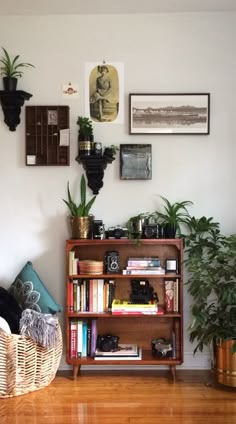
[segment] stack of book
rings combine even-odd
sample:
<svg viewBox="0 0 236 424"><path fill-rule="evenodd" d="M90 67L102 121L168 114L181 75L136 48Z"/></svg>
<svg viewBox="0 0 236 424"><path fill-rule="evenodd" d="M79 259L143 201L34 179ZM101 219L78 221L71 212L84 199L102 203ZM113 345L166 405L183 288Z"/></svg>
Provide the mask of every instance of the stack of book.
<svg viewBox="0 0 236 424"><path fill-rule="evenodd" d="M141 360L142 358L142 350L135 344L119 344L117 349L113 351L107 352L105 352L97 348L95 351L94 359L97 360Z"/></svg>
<svg viewBox="0 0 236 424"><path fill-rule="evenodd" d="M143 314L145 315L160 314L162 315L164 313L163 308L157 305L157 302L153 301L151 301L148 303L143 304L139 303L140 304L133 303L127 300L114 299L112 303L112 313L113 315L132 314Z"/></svg>
<svg viewBox="0 0 236 424"><path fill-rule="evenodd" d="M127 262L127 265L123 272L124 275L154 275L165 274L165 269L161 267L160 263L160 259L157 257L130 257Z"/></svg>

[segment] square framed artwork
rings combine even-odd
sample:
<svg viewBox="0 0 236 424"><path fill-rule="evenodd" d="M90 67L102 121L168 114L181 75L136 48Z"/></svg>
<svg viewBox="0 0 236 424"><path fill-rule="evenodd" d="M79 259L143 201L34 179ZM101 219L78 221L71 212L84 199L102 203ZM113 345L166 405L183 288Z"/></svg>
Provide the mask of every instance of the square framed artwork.
<svg viewBox="0 0 236 424"><path fill-rule="evenodd" d="M150 180L152 177L152 148L151 144L120 144L120 179L125 180Z"/></svg>
<svg viewBox="0 0 236 424"><path fill-rule="evenodd" d="M175 93L153 94L137 94L129 93L129 134L168 134L177 134L208 135L210 132L210 93L202 93L196 94L192 93L182 94Z"/></svg>

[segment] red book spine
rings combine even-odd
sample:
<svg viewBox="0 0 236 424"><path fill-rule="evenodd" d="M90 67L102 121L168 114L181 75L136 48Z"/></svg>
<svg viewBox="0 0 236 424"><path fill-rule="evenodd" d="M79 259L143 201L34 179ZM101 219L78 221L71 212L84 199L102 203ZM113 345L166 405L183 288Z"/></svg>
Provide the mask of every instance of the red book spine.
<svg viewBox="0 0 236 424"><path fill-rule="evenodd" d="M73 289L74 291L73 284L73 280L69 280L71 281L68 284L68 310L69 312L73 312L74 310L74 298Z"/></svg>
<svg viewBox="0 0 236 424"><path fill-rule="evenodd" d="M70 358L76 358L77 356L77 323L72 321L70 324Z"/></svg>

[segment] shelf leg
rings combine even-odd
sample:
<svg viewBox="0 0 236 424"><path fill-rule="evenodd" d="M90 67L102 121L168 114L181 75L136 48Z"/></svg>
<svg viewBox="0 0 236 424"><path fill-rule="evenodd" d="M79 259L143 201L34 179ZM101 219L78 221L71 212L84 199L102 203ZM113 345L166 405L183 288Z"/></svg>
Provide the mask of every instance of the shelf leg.
<svg viewBox="0 0 236 424"><path fill-rule="evenodd" d="M175 365L170 365L170 369L172 378L175 383L176 380L176 369Z"/></svg>
<svg viewBox="0 0 236 424"><path fill-rule="evenodd" d="M78 373L80 369L80 365L74 365L73 368L73 379L75 380L77 377Z"/></svg>

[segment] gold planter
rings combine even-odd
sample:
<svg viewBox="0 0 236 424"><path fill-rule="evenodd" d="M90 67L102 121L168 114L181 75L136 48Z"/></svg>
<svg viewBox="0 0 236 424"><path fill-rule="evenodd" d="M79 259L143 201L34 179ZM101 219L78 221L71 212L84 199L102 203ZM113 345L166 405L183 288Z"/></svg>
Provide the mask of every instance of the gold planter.
<svg viewBox="0 0 236 424"><path fill-rule="evenodd" d="M217 345L216 350L216 363L215 367L216 379L218 383L233 387L236 387L236 353L232 354L231 349L234 343L234 340L230 340L221 343Z"/></svg>
<svg viewBox="0 0 236 424"><path fill-rule="evenodd" d="M87 216L88 217L72 217L72 216L68 219L70 219L70 224L71 228L72 238L77 239L89 239L91 236L91 217Z"/></svg>

